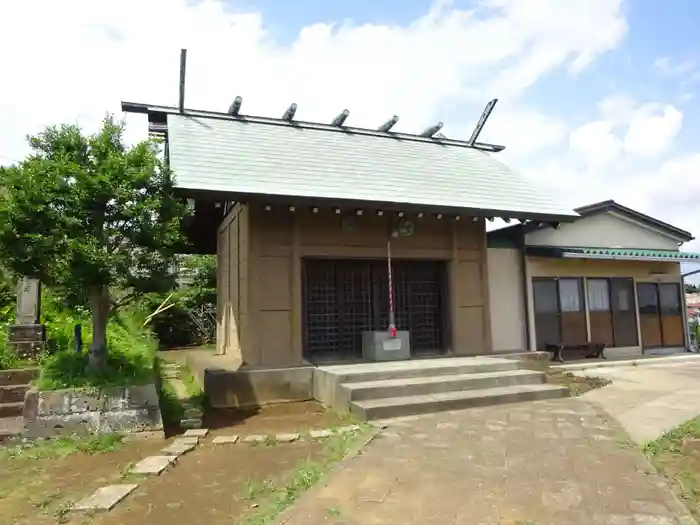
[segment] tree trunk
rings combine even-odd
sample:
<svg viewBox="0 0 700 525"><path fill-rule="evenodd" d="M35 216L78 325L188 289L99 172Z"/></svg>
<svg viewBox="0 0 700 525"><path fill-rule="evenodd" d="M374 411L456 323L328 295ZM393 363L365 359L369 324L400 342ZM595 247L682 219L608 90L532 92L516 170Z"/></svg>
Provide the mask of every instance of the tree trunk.
<svg viewBox="0 0 700 525"><path fill-rule="evenodd" d="M89 292L89 297L92 319L92 326L93 334L92 343L89 352L89 362L88 367L91 371L96 372L103 370L107 364L107 346L106 339L107 325L110 309L110 303L108 290L104 287L94 287Z"/></svg>

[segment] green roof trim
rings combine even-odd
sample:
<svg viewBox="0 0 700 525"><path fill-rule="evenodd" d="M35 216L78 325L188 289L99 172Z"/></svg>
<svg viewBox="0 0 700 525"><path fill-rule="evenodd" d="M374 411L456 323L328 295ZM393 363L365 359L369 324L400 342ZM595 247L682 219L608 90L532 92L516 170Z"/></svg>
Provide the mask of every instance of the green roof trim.
<svg viewBox="0 0 700 525"><path fill-rule="evenodd" d="M609 257L640 259L660 259L672 261L685 261L700 260L700 253L685 252L666 250L630 249L582 248L581 252L586 255L593 255Z"/></svg>
<svg viewBox="0 0 700 525"><path fill-rule="evenodd" d="M680 262L685 262L700 261L700 253L665 250L636 249L620 248L564 247L539 246L531 246L527 248L528 254L538 256L564 258L620 259L623 260L634 260Z"/></svg>

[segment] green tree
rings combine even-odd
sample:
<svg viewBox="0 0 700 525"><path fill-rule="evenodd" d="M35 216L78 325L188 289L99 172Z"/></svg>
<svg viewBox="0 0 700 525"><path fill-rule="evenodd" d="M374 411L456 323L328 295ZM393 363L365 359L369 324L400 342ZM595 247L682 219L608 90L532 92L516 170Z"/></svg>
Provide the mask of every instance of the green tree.
<svg viewBox="0 0 700 525"><path fill-rule="evenodd" d="M158 143L146 140L130 148L123 140L123 125L108 116L97 134L84 135L77 126L47 127L42 133L28 139L32 153L18 165L0 169L0 226L0 262L16 273L40 279L45 285L57 287L68 302L87 306L91 312L93 335L88 366L96 371L105 367L107 359L107 322L116 311L142 294L168 288L172 281L171 263L183 243L181 223L187 212L184 202L175 195L171 174L160 156Z"/></svg>

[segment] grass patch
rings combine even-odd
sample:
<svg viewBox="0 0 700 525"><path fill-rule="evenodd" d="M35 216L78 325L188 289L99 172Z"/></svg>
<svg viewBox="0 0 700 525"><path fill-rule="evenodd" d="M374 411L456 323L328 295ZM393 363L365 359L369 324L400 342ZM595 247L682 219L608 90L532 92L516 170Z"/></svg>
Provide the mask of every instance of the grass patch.
<svg viewBox="0 0 700 525"><path fill-rule="evenodd" d="M299 464L284 484L273 488L267 495L266 500L253 515L242 521L237 525L266 525L272 522L280 513L320 480L334 464L343 459L351 450L359 440L367 436L371 429L370 425L363 425L357 431L337 434L329 438L326 443L320 460L307 459Z"/></svg>
<svg viewBox="0 0 700 525"><path fill-rule="evenodd" d="M63 457L76 453L95 454L116 450L121 444L123 440L123 436L116 434L104 434L85 438L71 437L64 437L23 445L11 446L0 448L0 459L17 459L30 460Z"/></svg>
<svg viewBox="0 0 700 525"><path fill-rule="evenodd" d="M155 365L156 387L158 391L161 413L164 423L173 426L179 427L181 421L184 416L185 409L175 390L174 386L169 382L165 375L163 367L164 362L160 359L155 359Z"/></svg>
<svg viewBox="0 0 700 525"><path fill-rule="evenodd" d="M582 376L575 375L571 372L567 372L554 369L546 370L546 383L556 384L567 387L569 391L569 396L574 397L579 396L589 391L608 385L612 381L605 379L596 377Z"/></svg>
<svg viewBox="0 0 700 525"><path fill-rule="evenodd" d="M660 438L645 444L643 448L645 454L653 465L670 483L675 492L684 502L695 519L700 518L700 417L697 417L672 430Z"/></svg>
<svg viewBox="0 0 700 525"><path fill-rule="evenodd" d="M246 492L244 498L247 501L252 501L267 496L276 490L273 483L269 478L264 480L249 480L246 486Z"/></svg>
<svg viewBox="0 0 700 525"><path fill-rule="evenodd" d="M187 412L191 410L204 412L206 404L206 397L202 388L194 376L184 363L166 361L160 357L155 360L156 385L159 392L161 411L164 420L173 431L178 429L182 420L188 417ZM177 370L178 379L167 378L168 372L173 370ZM175 382L179 383L182 388L176 388Z"/></svg>

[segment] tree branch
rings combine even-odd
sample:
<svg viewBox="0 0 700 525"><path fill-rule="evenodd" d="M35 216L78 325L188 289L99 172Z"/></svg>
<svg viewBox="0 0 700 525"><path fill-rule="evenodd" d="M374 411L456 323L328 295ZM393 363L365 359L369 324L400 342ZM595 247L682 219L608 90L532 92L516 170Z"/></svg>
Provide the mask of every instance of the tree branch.
<svg viewBox="0 0 700 525"><path fill-rule="evenodd" d="M133 292L124 296L117 301L112 300L112 305L110 310L110 314L112 314L127 304L133 301L140 294Z"/></svg>

